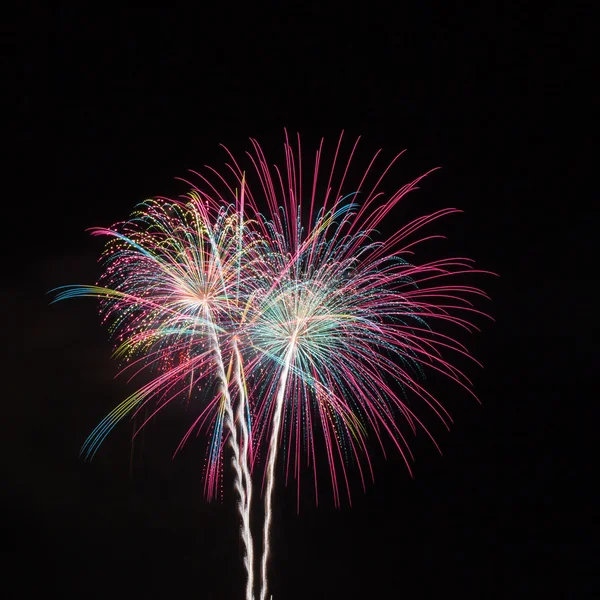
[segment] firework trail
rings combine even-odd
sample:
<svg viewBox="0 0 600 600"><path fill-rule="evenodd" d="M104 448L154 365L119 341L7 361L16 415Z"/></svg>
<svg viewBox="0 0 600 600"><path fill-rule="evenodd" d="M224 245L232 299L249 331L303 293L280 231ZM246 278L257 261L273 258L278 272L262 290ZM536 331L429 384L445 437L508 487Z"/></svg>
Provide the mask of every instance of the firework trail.
<svg viewBox="0 0 600 600"><path fill-rule="evenodd" d="M252 481L248 464L248 455L250 443L250 435L247 420L249 416L245 384L243 380L242 369L242 358L237 345L237 340L234 340L235 365L235 376L239 392L238 413L237 421L240 423L242 444L240 465L241 469L241 476L237 479L242 482L240 493L240 513L243 521L242 526L243 535L246 536L245 543L246 553L247 586L246 590L247 600L253 600L254 578L254 564L253 555L254 551L251 533L250 522L252 491Z"/></svg>
<svg viewBox="0 0 600 600"><path fill-rule="evenodd" d="M273 489L279 448L284 449L286 481L291 470L298 481L298 503L301 458L303 454L313 466L315 489L318 502L315 442L315 431L322 431L336 505L340 502L339 487L342 480L351 502L346 463L356 463L365 486L363 459L372 475L366 443L367 428L373 431L383 448L383 434L390 436L410 471L411 452L397 418L399 414L415 434L420 427L436 443L405 399L407 390L420 399L449 427L450 415L419 381L426 367L441 373L470 392L470 380L443 357L449 352L469 356L464 345L433 328L436 322L446 322L470 331L477 329L468 321L471 315L482 314L474 308L468 296L486 296L480 289L445 281L460 274L477 272L468 258L451 258L420 264L410 263L416 245L440 236L414 237L421 229L440 218L460 211L447 208L408 223L386 240L378 241L378 227L405 195L415 189L426 174L388 195L378 190L383 179L400 154L393 159L366 194L362 192L377 157L377 153L353 188L345 185L358 140L333 185L342 139L341 135L320 203L317 199L323 143L317 152L307 206L303 206L302 154L299 137L295 151L285 136L285 169L270 169L261 147L253 139L254 153L248 153L260 184L259 193L268 206L267 217L261 214L256 197L246 185L246 204L270 247L263 255L263 268L250 279L257 289L246 311L249 356L244 369L252 381L255 407L254 445L266 445L265 500L260 600L267 600ZM239 180L243 173L231 154L232 163L229 167Z"/></svg>
<svg viewBox="0 0 600 600"><path fill-rule="evenodd" d="M195 428L211 421L213 433L206 476L206 492L209 497L216 493L223 447L223 427L227 430L233 453L233 463L245 556L244 562L247 573L246 599L253 599L253 549L250 525L251 480L248 466L250 433L246 415L246 396L241 373L241 359L235 335L230 334L236 329L246 278L239 265L252 261L255 242L241 231L241 217L232 209L207 200L193 191L185 201L148 200L140 205L129 220L110 229L97 229L92 233L111 237L104 254L105 269L99 286L67 286L59 289L55 301L78 296L100 297L102 312L117 343L116 355L128 363L125 369L141 370L154 366L160 373L105 417L84 443L82 454L91 459L109 432L122 418L131 413L135 415L152 400L156 400L156 408L139 429L168 404L187 395L189 402L193 393L204 381L203 389L210 391L212 381L216 381L218 392L194 423L182 441L181 447ZM238 421L241 425L241 448L237 437L236 423L230 391L230 371L233 363L238 387ZM231 356L223 357L224 348Z"/></svg>

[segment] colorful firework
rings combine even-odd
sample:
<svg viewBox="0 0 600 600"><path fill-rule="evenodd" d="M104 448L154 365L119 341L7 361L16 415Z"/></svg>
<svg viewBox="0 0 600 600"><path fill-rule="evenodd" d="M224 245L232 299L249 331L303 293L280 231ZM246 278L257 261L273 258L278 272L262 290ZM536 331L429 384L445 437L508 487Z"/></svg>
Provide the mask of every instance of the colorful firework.
<svg viewBox="0 0 600 600"><path fill-rule="evenodd" d="M303 456L312 465L317 502L317 436L321 434L337 505L342 483L351 502L347 463L356 463L364 487L366 470L372 473L366 436L372 431L382 447L386 436L394 442L409 470L412 457L402 422L415 434L420 428L436 443L405 398L418 397L448 427L451 416L421 382L423 372L432 368L472 393L470 380L446 358L448 354L470 355L462 344L438 330L437 323L445 322L472 331L471 316L479 314L470 300L485 293L477 288L455 282L457 275L479 273L468 258L455 258L419 263L413 259L416 245L440 236L421 236L421 230L439 218L461 211L449 208L426 215L402 227L387 239L380 239L378 229L392 210L428 173L388 195L379 190L397 155L367 189L379 151L352 188L347 182L358 139L345 162L339 160L343 134L339 138L331 169L321 177L323 141L316 155L307 195L303 191L302 153L299 136L294 150L285 134L285 169L270 168L261 147L252 139L251 178L258 182L254 194L234 156L223 175L211 168L207 176L194 172L199 180L184 202L161 199L144 202L126 224L94 233L112 236L105 253L105 273L99 286L64 287L56 299L90 295L102 298L102 311L117 340L116 354L128 361L127 369L159 368L158 375L109 414L91 434L82 451L91 457L117 421L155 400L154 415L170 402L202 390L214 391L182 441L182 445L196 428L207 424L212 431L206 480L207 496L215 496L226 435L231 442L248 575L245 598L253 599L253 552L249 521L252 490L249 464L256 468L265 457L265 504L260 600L267 600L274 475L280 448L283 452L286 480L292 472L299 486ZM322 201L317 192L324 182Z"/></svg>
<svg viewBox="0 0 600 600"><path fill-rule="evenodd" d="M138 207L129 221L108 229L94 229L93 234L110 236L104 255L104 273L98 286L68 286L60 289L55 300L81 296L93 296L101 298L101 311L116 342L116 356L124 360L127 372L153 368L159 372L153 379L119 405L102 420L85 442L81 453L87 458L92 458L107 435L120 420L130 413L137 415L144 407L155 404L140 428L171 402L191 397L200 390L204 392L205 406L183 439L183 445L194 429L208 423L212 431L206 478L206 492L209 497L216 495L226 429L234 455L235 487L240 497L239 503L247 574L247 600L252 599L253 577L253 548L250 527L251 486L249 468L250 434L236 331L246 284L246 271L240 269L240 264L251 265L259 244L248 229L244 234L242 221L233 206L219 207L192 192L185 201L148 200ZM234 414L230 385L232 368L237 385L238 400L237 419ZM240 448L236 426L236 419L242 431Z"/></svg>
<svg viewBox="0 0 600 600"><path fill-rule="evenodd" d="M361 191L375 164L376 154L354 189L345 184L358 139L347 161L336 171L342 139L340 135L331 169L326 173L323 200L317 199L322 149L317 152L308 195L303 193L302 154L299 136L296 151L285 138L285 170L270 169L262 149L255 140L251 161L260 182L260 197L246 189L247 202L271 247L260 277L251 278L258 291L247 308L246 376L252 381L255 410L254 448L266 445L265 504L260 600L266 600L273 485L279 447L284 449L286 479L292 471L298 482L298 503L302 456L313 466L315 491L318 502L316 434L322 434L333 487L335 501L338 505L340 476L351 499L346 463L355 462L365 486L363 463L371 470L366 439L368 430L374 432L382 446L385 433L394 441L409 470L412 455L399 421L407 423L414 433L420 428L434 440L404 398L407 392L419 398L448 426L451 416L421 383L421 373L427 368L436 370L470 392L470 380L444 357L451 352L468 355L466 348L454 339L435 330L436 322L445 321L471 331L470 315L479 314L468 297L486 296L480 289L455 283L456 275L476 272L470 259L454 258L419 264L410 261L418 244L438 236L417 236L423 228L439 218L461 211L444 209L409 223L382 242L376 229L401 199L416 187L427 173L387 196L378 190L383 179L400 154L393 159L366 194ZM259 213L257 197L267 200L268 218ZM234 161L231 170L240 178L241 169ZM305 195L309 197L308 206L302 206Z"/></svg>

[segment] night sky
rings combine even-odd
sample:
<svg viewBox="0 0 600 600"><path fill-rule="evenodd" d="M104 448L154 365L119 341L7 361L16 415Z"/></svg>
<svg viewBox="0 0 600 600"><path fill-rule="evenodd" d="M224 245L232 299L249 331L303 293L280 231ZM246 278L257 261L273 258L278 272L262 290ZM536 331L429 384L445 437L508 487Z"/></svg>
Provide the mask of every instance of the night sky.
<svg viewBox="0 0 600 600"><path fill-rule="evenodd" d="M244 580L231 474L226 473L224 502L205 502L201 477L205 446L198 439L173 461L171 455L192 416L176 409L153 423L131 453L131 425L124 422L112 433L91 465L77 458L80 446L95 424L136 386L120 378L93 299L79 299L50 306L47 291L62 284L96 282L103 242L84 230L126 218L137 201L156 195L175 196L187 190L174 178L207 164L218 168L226 161L220 142L241 156L254 136L264 144L273 162L281 162L284 128L301 134L306 151L313 153L322 137L333 146L342 128L349 140L361 135L363 160L382 147L387 157L408 149L386 185L399 187L431 167L442 166L400 205L383 227L389 234L412 217L452 205L466 212L438 222L437 231L449 238L433 247L431 257L457 253L475 258L478 266L501 275L475 281L493 297L479 304L496 322L481 320L482 333L462 339L486 368L459 362L472 378L480 403L433 379L434 391L456 420L450 433L432 418L427 422L444 452L441 457L423 433L411 443L416 456L413 479L393 451L385 458L371 439L375 479L363 494L354 470L352 505L334 509L325 470L318 509L308 484L297 515L295 484L279 485L275 499L271 577L274 600L381 598L585 598L600 595L595 452L598 417L597 271L591 265L597 238L597 211L574 187L588 166L574 156L586 148L573 136L588 132L591 35L584 30L592 12L549 2L542 13L521 3L398 3L399 7L324 3L219 4L211 9L91 9L84 3L56 3L54 9L23 14L10 37L16 47L11 73L17 110L11 124L16 134L13 156L21 169L14 196L5 199L3 288L4 410L1 459L4 499L5 597L26 598L34 594L78 598L243 598Z"/></svg>

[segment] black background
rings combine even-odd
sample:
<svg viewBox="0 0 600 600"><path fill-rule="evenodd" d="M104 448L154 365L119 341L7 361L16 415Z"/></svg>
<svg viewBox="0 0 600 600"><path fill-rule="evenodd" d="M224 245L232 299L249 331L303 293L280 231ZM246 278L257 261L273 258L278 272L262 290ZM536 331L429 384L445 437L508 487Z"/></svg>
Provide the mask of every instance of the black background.
<svg viewBox="0 0 600 600"><path fill-rule="evenodd" d="M80 444L96 422L132 388L119 378L92 299L49 306L46 292L57 285L96 281L101 244L84 231L125 218L135 203L151 195L175 195L185 190L173 179L205 164L219 167L226 157L217 145L224 143L240 156L249 146L250 135L264 143L273 162L280 161L284 127L299 134L311 154L322 136L332 145L343 128L350 139L362 134L362 156L383 147L387 156L408 148L391 178L400 185L429 168L441 166L384 226L392 231L408 217L452 205L466 212L438 224L448 239L436 251L464 253L501 277L478 281L494 298L482 307L496 318L468 343L486 369L464 366L473 378L482 406L451 389L437 392L456 419L451 433L432 427L445 455L441 458L422 435L415 440L414 480L393 453L386 461L374 448L375 480L363 495L355 472L353 505L336 510L325 486L317 509L310 488L303 492L300 514L296 514L295 487L277 489L271 570L274 598L509 598L581 598L599 595L596 498L597 380L596 270L592 267L597 228L589 197L575 189L591 165L592 39L590 7L549 1L542 10L526 3L420 3L341 5L303 2L166 8L100 8L58 2L53 9L27 8L9 37L15 48L6 95L17 99L17 111L9 119L17 143L4 149L20 170L6 172L16 187L4 200L4 406L2 465L6 501L4 547L11 576L4 584L10 598L34 593L89 598L243 598L243 579L234 503L226 478L224 503L205 503L201 491L202 446L194 444L173 461L170 456L190 418L176 411L150 428L130 470L129 429L124 424L108 439L92 465L77 459Z"/></svg>

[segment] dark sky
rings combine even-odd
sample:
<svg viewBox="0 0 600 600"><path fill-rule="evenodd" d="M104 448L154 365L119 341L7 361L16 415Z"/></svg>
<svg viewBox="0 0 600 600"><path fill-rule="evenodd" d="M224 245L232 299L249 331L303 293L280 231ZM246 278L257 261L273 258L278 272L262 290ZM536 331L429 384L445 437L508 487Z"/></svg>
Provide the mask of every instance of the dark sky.
<svg viewBox="0 0 600 600"><path fill-rule="evenodd" d="M294 487L277 491L273 541L272 586L275 600L379 598L585 598L599 595L595 451L598 417L596 270L591 268L598 215L573 187L588 165L574 157L586 147L575 140L588 129L591 33L584 30L592 12L551 1L541 13L523 3L400 3L396 6L271 3L268 8L250 4L207 9L89 9L85 3L55 3L56 9L26 13L14 30L13 91L17 100L15 156L22 170L14 198L6 199L4 299L5 369L2 468L6 502L4 547L10 564L9 597L28 597L27 592L85 598L243 598L243 577L233 496L227 487L224 503L205 503L202 494L203 445L193 445L172 462L171 454L190 416L176 411L150 428L130 476L130 428L125 423L110 436L92 465L78 460L79 446L100 418L133 388L114 376L117 368L91 299L48 306L47 290L66 283L94 283L101 244L84 230L126 218L135 203L151 195L173 195L185 191L173 180L191 168L223 164L220 142L243 154L251 135L279 152L284 128L301 134L311 150L323 135L332 145L342 128L349 137L363 136L363 153L382 147L389 154L408 148L396 175L399 186L430 167L442 166L395 216L399 219L452 205L466 212L439 225L450 249L476 258L478 265L501 275L481 283L494 299L483 307L497 319L468 343L486 369L469 368L482 406L451 389L438 392L456 420L451 432L433 429L445 455L440 458L423 435L415 440L414 480L393 453L386 461L374 445L375 482L362 495L355 472L353 506L335 510L326 489L317 509L308 489L297 516Z"/></svg>

